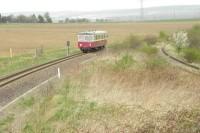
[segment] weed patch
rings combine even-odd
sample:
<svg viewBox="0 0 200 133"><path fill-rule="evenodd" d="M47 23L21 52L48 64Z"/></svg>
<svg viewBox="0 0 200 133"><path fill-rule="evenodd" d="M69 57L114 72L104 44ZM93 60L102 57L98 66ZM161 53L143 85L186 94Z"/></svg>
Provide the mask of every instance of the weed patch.
<svg viewBox="0 0 200 133"><path fill-rule="evenodd" d="M200 37L199 39L200 33L200 25L195 25L192 29L188 30L188 35L190 46L194 48L200 48Z"/></svg>
<svg viewBox="0 0 200 133"><path fill-rule="evenodd" d="M145 42L149 45L155 45L157 43L158 39L158 37L153 35L147 35L146 37L145 35L144 42Z"/></svg>
<svg viewBox="0 0 200 133"><path fill-rule="evenodd" d="M120 59L115 62L114 67L116 70L125 70L131 67L135 62L131 55L125 54L127 55L123 55Z"/></svg>
<svg viewBox="0 0 200 133"><path fill-rule="evenodd" d="M151 59L150 59L147 61L145 63L146 68L150 70L156 70L158 68L165 68L167 65L167 63L164 59L156 57Z"/></svg>
<svg viewBox="0 0 200 133"><path fill-rule="evenodd" d="M184 50L183 48L183 52L182 50L184 58L190 63L195 62L199 63L200 61L200 49L189 48L185 48Z"/></svg>
<svg viewBox="0 0 200 133"><path fill-rule="evenodd" d="M146 54L151 56L152 55L156 55L158 51L157 48L147 45L145 45L139 50L142 52L146 53Z"/></svg>
<svg viewBox="0 0 200 133"><path fill-rule="evenodd" d="M136 49L140 47L144 44L144 40L141 40L143 39L139 36L131 35L125 39L121 42L114 43L109 47L112 48L112 49L117 51L121 50L125 50Z"/></svg>
<svg viewBox="0 0 200 133"><path fill-rule="evenodd" d="M11 124L14 120L14 115L12 114L10 115L9 115L5 118L1 120L0 121L0 132L5 132L9 126L9 124Z"/></svg>
<svg viewBox="0 0 200 133"><path fill-rule="evenodd" d="M28 98L22 99L20 103L18 104L24 108L30 107L33 106L34 102L35 104L35 100L34 97L30 97Z"/></svg>

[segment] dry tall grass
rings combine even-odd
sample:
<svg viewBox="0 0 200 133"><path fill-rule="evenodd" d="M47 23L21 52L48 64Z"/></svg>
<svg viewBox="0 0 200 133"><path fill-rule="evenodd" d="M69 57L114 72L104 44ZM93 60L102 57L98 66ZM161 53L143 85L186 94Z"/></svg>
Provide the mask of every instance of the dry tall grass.
<svg viewBox="0 0 200 133"><path fill-rule="evenodd" d="M141 50L121 51L121 54L111 53L99 58L94 62L80 65L74 72L72 76L63 81L63 85L44 97L29 108L29 112L24 114L20 128L15 124L10 126L8 129L18 129L18 132L31 132L35 133L42 132L55 133L78 132L95 132L100 133L109 132L133 132L144 133L148 132L152 133L157 132L180 132L195 133L200 132L200 108L200 91L199 84L200 77L183 71L168 64L155 52L154 54Z"/></svg>

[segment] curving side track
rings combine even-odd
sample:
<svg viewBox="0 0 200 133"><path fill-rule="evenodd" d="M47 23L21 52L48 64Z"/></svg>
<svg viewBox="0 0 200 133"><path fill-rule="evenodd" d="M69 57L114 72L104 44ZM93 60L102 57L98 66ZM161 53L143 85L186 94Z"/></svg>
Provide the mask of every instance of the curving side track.
<svg viewBox="0 0 200 133"><path fill-rule="evenodd" d="M200 71L200 67L190 64L179 59L168 54L165 49L166 48L162 47L161 50L164 55L177 62L185 66L197 71Z"/></svg>
<svg viewBox="0 0 200 133"><path fill-rule="evenodd" d="M31 74L39 71L49 67L63 62L74 58L77 57L84 55L83 53L78 53L65 57L51 61L43 64L32 67L21 71L10 75L5 76L1 78L0 79L0 88L5 86L9 84L22 78Z"/></svg>

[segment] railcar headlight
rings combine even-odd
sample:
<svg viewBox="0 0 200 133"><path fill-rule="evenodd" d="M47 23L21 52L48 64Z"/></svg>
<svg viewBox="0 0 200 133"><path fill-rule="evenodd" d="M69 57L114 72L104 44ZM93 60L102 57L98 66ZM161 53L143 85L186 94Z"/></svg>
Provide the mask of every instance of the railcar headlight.
<svg viewBox="0 0 200 133"><path fill-rule="evenodd" d="M82 47L82 44L79 44L80 47Z"/></svg>

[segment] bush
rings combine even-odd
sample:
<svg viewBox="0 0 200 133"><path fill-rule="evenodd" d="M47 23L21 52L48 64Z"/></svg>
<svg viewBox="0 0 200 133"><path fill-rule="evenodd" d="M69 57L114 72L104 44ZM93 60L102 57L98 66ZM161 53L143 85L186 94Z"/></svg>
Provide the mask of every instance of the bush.
<svg viewBox="0 0 200 133"><path fill-rule="evenodd" d="M195 26L191 29L188 31L188 36L189 42L191 47L196 48L200 48L200 25L197 25Z"/></svg>
<svg viewBox="0 0 200 133"><path fill-rule="evenodd" d="M200 50L198 49L190 48L185 49L183 51L184 57L189 63L196 62L200 62Z"/></svg>
<svg viewBox="0 0 200 133"><path fill-rule="evenodd" d="M160 31L159 35L159 39L162 41L167 41L169 37L170 36L163 31Z"/></svg>
<svg viewBox="0 0 200 133"><path fill-rule="evenodd" d="M128 68L132 66L132 63L133 65L135 61L133 59L131 55L125 54L127 55L125 55L120 59L115 62L115 67L117 70L122 69L123 69L123 70Z"/></svg>
<svg viewBox="0 0 200 133"><path fill-rule="evenodd" d="M142 39L138 36L131 35L124 41L124 45L125 44L130 48L138 48L139 47L144 43Z"/></svg>
<svg viewBox="0 0 200 133"><path fill-rule="evenodd" d="M183 31L181 31L173 33L172 38L172 40L176 49L179 54L180 52L183 48L189 47L188 38L188 33Z"/></svg>
<svg viewBox="0 0 200 133"><path fill-rule="evenodd" d="M144 44L144 41L138 36L130 35L130 36L126 38L126 39L121 42L117 42L110 45L110 49L111 48L114 50L124 50L137 48Z"/></svg>
<svg viewBox="0 0 200 133"><path fill-rule="evenodd" d="M115 50L117 50L128 49L130 47L128 45L124 44L121 42L116 42L108 46L112 49Z"/></svg>
<svg viewBox="0 0 200 133"><path fill-rule="evenodd" d="M152 35L147 35L146 37L145 35L144 41L149 45L153 45L157 43L158 39L156 36Z"/></svg>
<svg viewBox="0 0 200 133"><path fill-rule="evenodd" d="M141 49L141 51L149 55L154 55L158 52L157 48L149 46L150 45L144 45Z"/></svg>

